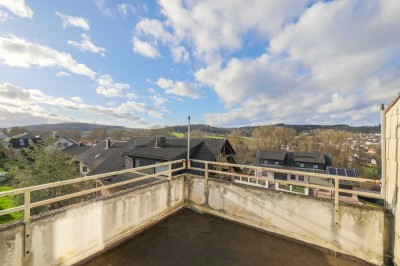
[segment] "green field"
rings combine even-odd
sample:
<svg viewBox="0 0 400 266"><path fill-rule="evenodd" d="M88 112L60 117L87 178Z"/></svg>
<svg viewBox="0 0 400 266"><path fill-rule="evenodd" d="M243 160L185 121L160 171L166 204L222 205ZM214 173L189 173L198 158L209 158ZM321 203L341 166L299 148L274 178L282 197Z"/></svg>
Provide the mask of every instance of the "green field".
<svg viewBox="0 0 400 266"><path fill-rule="evenodd" d="M17 220L22 218L23 216L23 212L17 212L9 214L1 216L0 217L0 224L2 224ZM16 207L12 199L12 197L7 196L5 197L0 197L0 210L8 209L14 207ZM0 192L11 190L13 189L12 187L8 186L0 186Z"/></svg>
<svg viewBox="0 0 400 266"><path fill-rule="evenodd" d="M183 138L184 137L184 133L174 132L173 131L170 135L173 137L179 138Z"/></svg>

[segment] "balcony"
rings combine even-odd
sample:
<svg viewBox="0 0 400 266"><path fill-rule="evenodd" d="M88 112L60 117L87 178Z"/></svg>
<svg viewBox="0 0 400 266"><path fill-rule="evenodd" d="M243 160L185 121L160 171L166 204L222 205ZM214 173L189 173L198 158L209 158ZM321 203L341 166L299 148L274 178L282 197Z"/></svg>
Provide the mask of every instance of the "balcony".
<svg viewBox="0 0 400 266"><path fill-rule="evenodd" d="M248 174L255 170L289 174L305 173L290 170L191 160L187 166L185 159L159 164L47 184L4 192L0 196L24 195L25 205L0 211L0 215L20 211L24 211L24 220L0 229L0 253L6 255L0 257L0 265L22 265L28 262L32 265L69 265L90 259L144 231L149 230L133 239L132 246L144 244L150 255L153 245L145 245L149 240L147 235L166 225L171 234L184 235L190 232L195 238L180 242L182 246L170 245L166 241L152 244L169 247L164 260L174 262L182 252L181 247L202 247L203 251L193 253L193 261L223 259L214 254L213 243L217 240L235 255L240 256L247 253L233 252L244 246L245 235L254 235L244 250L255 247L251 254L257 253L259 257L247 258L249 263L254 259L261 262L268 257L281 264L297 255L302 257L298 261L315 261L317 265L329 261L344 265L351 262L381 264L385 261L387 249L387 229L388 220L383 208L373 208L341 202L338 193L342 192L376 198L382 198L380 194L349 190L338 188L339 180L346 180L350 178L316 173L306 174L315 178L336 180L334 187L280 180ZM31 203L31 193L40 190L116 176L130 173L141 174L141 176L58 197ZM332 192L333 199L319 198L237 182L237 178L244 178L280 185L293 185ZM93 199L47 213L31 216L31 209L89 194L96 195ZM209 237L201 240L202 235L196 230L211 230L210 219L221 225ZM142 175L143 170L168 165L168 170L156 174ZM270 253L263 251L273 246L279 246L281 251ZM264 239L264 231L287 240L272 238ZM242 233L234 235L225 231L233 226ZM188 227L180 229L172 221L181 220ZM183 210L185 207L211 216L204 216ZM143 254L142 264L151 263L150 257ZM156 178L154 182L138 185L133 184ZM305 245L313 248L298 252ZM116 254L123 254L127 251L117 249ZM231 221L257 230L235 225ZM358 182L371 182L371 180L357 179ZM315 247L326 252L318 253ZM231 222L222 223L221 218ZM338 258L331 254L341 254ZM126 242L129 248L131 242ZM250 168L250 172L243 169ZM196 243L197 236L200 242Z"/></svg>

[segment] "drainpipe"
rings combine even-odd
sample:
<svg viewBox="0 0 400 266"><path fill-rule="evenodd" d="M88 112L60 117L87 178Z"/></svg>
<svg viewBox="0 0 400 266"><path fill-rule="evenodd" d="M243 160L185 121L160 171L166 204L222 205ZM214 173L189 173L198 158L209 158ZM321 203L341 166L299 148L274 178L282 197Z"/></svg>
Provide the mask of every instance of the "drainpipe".
<svg viewBox="0 0 400 266"><path fill-rule="evenodd" d="M383 103L381 106L381 186L382 184L381 191L381 195L384 200L384 206L386 210L388 208L386 200L386 189L387 185L386 184L387 182L386 171L386 127L385 108Z"/></svg>
<svg viewBox="0 0 400 266"><path fill-rule="evenodd" d="M188 138L187 153L187 168L191 167L190 166L190 160L189 162L190 158L190 115L188 118Z"/></svg>

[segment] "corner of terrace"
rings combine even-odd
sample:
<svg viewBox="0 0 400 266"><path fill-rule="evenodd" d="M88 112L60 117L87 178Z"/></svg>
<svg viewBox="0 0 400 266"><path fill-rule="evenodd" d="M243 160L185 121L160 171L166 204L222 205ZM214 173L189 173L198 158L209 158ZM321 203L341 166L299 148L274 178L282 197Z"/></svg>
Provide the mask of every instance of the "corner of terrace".
<svg viewBox="0 0 400 266"><path fill-rule="evenodd" d="M178 160L169 162L108 173L8 191L0 193L0 197L23 195L25 204L17 207L0 211L0 216L19 211L24 211L24 221L12 224L0 230L1 239L0 252L7 255L0 258L1 265L41 265L45 263L53 265L68 265L84 261L96 254L153 225L159 221L185 207L201 212L294 239L376 264L382 264L387 254L387 231L384 227L388 222L383 208L373 208L340 202L340 192L381 199L384 195L338 188L339 181L352 178L316 173L306 173L310 177L334 180L334 187L272 179L267 177L253 175L255 171L279 173L294 175L305 174L300 171L196 160ZM31 193L39 191L127 173L138 173L161 166L168 166L168 171L146 175L116 183L100 185L94 188L36 202L31 202ZM244 179L259 185L274 184L278 189L280 185L297 186L333 193L333 200L296 194L264 187L243 184ZM31 209L82 196L93 193L95 198L48 213L31 216ZM113 193L103 193L119 187L119 192ZM358 182L372 182L371 180L358 178Z"/></svg>

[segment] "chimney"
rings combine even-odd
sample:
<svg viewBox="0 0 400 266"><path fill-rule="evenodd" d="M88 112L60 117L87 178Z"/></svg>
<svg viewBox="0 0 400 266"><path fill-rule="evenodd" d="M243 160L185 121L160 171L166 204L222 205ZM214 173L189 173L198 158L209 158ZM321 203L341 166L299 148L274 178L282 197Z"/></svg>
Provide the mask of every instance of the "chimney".
<svg viewBox="0 0 400 266"><path fill-rule="evenodd" d="M155 148L159 148L167 146L166 145L166 137L164 136L156 136L155 141Z"/></svg>
<svg viewBox="0 0 400 266"><path fill-rule="evenodd" d="M111 145L111 140L110 139L106 139L106 149L108 149Z"/></svg>

